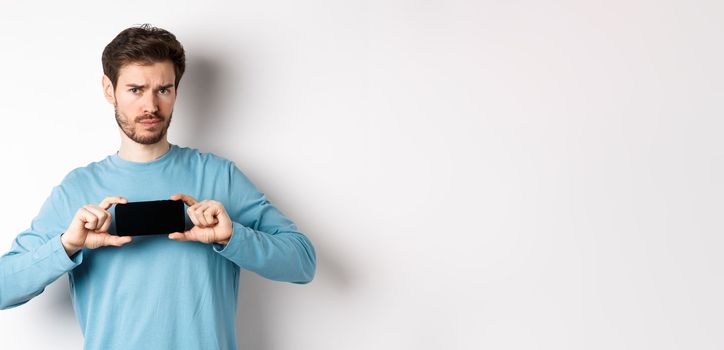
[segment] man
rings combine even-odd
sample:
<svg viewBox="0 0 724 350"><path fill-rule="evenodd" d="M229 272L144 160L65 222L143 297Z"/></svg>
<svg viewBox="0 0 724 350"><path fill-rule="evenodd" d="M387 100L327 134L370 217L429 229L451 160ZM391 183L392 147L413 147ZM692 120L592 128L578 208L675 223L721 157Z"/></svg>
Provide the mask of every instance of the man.
<svg viewBox="0 0 724 350"><path fill-rule="evenodd" d="M162 29L143 25L124 30L106 46L102 56L104 74L102 82L105 97L114 107L121 138L120 151L101 160L73 170L55 187L28 229L17 236L10 251L0 258L0 308L5 309L22 305L41 293L48 284L68 272L74 309L82 329L85 349L236 349L235 320L240 268L249 270L269 279L302 284L312 281L316 268L315 250L307 237L266 198L232 162L216 155L168 143L167 134L180 80L185 68L184 49L172 33ZM187 205L186 231L162 235L126 236L131 232L115 232L115 204L162 199L181 200Z"/></svg>

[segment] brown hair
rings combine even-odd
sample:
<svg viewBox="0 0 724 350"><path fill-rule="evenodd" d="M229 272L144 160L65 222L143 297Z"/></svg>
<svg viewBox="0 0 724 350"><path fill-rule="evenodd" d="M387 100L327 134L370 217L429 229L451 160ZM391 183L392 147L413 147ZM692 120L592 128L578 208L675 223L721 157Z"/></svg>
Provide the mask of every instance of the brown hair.
<svg viewBox="0 0 724 350"><path fill-rule="evenodd" d="M131 63L150 64L167 60L171 60L175 68L175 88L177 88L185 69L185 55L183 47L173 34L163 29L154 27L149 24L143 24L139 26L128 28L119 33L105 48L102 54L102 62L104 74L110 79L115 90L120 69L125 65Z"/></svg>

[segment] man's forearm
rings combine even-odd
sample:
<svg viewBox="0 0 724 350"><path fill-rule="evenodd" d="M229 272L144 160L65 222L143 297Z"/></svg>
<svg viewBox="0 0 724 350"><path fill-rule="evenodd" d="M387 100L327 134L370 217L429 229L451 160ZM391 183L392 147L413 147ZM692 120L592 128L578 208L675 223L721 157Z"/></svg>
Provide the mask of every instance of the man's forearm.
<svg viewBox="0 0 724 350"><path fill-rule="evenodd" d="M58 236L34 246L28 251L22 251L15 249L8 252L0 258L0 309L7 309L24 303L42 292L46 286L82 262L82 252L70 258L64 248ZM15 244L16 248L21 246Z"/></svg>
<svg viewBox="0 0 724 350"><path fill-rule="evenodd" d="M241 267L254 272L268 279L297 283L308 283L313 279L316 269L316 253L310 241L302 234L298 232L280 232L276 234L271 234L251 229L239 223L233 222L234 232L226 246L215 246L215 250Z"/></svg>

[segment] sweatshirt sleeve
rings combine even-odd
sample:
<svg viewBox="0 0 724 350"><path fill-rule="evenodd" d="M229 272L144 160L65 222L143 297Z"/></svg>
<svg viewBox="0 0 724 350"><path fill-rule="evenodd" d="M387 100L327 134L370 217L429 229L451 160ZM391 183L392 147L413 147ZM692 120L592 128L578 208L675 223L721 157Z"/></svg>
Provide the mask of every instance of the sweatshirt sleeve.
<svg viewBox="0 0 724 350"><path fill-rule="evenodd" d="M233 223L233 233L227 245L213 244L213 249L242 268L252 271L268 279L302 284L310 282L314 278L316 267L316 253L309 239L299 231L296 225L268 201L264 193L260 192L237 167L234 163L230 163L229 197L225 207Z"/></svg>
<svg viewBox="0 0 724 350"><path fill-rule="evenodd" d="M64 222L62 218L67 217L68 202L61 184L53 188L50 195L45 201L36 217L32 220L29 228L19 234L13 242L10 250L0 257L0 309L12 308L23 304L44 291L45 287L82 262L83 256L82 249L70 258L63 247L60 238L69 223Z"/></svg>

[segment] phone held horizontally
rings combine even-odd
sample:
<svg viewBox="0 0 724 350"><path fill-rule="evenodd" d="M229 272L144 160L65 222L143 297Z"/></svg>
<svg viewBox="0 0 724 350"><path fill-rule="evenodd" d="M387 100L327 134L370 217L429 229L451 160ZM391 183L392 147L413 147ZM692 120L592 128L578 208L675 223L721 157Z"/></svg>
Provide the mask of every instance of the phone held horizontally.
<svg viewBox="0 0 724 350"><path fill-rule="evenodd" d="M153 235L168 234L174 232L183 232L185 229L185 223L184 202L181 200L156 200L154 201L149 201L129 202L125 204L116 204L115 209L116 233L120 236L130 236Z"/></svg>

